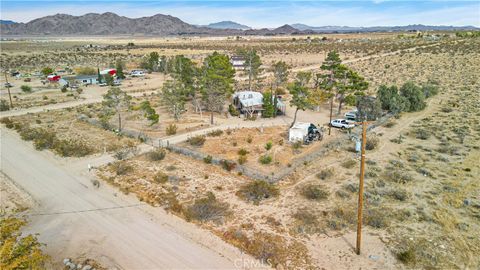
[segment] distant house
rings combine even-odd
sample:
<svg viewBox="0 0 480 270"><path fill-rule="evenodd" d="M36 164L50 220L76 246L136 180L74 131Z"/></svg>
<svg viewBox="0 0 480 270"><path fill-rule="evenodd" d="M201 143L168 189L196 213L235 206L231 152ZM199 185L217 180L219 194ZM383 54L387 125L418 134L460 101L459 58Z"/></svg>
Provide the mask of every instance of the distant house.
<svg viewBox="0 0 480 270"><path fill-rule="evenodd" d="M246 61L245 61L244 57L240 56L231 56L230 58L230 62L235 69L240 69L244 68L245 64Z"/></svg>
<svg viewBox="0 0 480 270"><path fill-rule="evenodd" d="M67 80L75 82L74 83L74 84L81 85L86 85L97 84L99 83L98 79L98 75L78 75L74 77L71 77Z"/></svg>
<svg viewBox="0 0 480 270"><path fill-rule="evenodd" d="M259 92L251 91L238 91L233 94L233 104L237 110L244 114L248 114L252 117L254 113L261 113L263 110L263 94ZM286 107L284 103L282 102L281 97L277 97L277 110L284 114Z"/></svg>

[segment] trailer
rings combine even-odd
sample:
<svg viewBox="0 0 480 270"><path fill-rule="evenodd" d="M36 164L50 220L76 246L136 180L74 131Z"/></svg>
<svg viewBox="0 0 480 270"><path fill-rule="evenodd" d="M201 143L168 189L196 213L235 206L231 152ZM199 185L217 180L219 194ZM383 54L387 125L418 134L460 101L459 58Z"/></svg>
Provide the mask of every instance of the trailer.
<svg viewBox="0 0 480 270"><path fill-rule="evenodd" d="M318 129L315 125L311 123L307 123L297 122L296 124L289 129L289 138L288 138L290 142L294 142L301 141L305 144L309 144L313 141L322 140L323 138L323 131Z"/></svg>

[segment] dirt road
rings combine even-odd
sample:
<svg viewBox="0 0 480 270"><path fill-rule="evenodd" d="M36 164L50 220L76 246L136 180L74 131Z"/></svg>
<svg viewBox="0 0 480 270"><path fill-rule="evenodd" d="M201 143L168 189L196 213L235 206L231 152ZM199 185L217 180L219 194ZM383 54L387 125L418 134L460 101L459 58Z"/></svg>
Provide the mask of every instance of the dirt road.
<svg viewBox="0 0 480 270"><path fill-rule="evenodd" d="M208 232L166 213L161 208L155 208L140 202L132 196L116 194L116 190L106 185L96 188L90 183L94 173L75 165L79 160L61 159L46 151L38 152L28 143L23 141L12 131L1 128L1 171L32 196L38 205L26 212L30 222L27 231L33 233L39 233L39 240L47 244L46 250L57 262L67 257L74 258L94 258L109 268L126 269L234 269L238 259L253 260L243 255L239 251Z"/></svg>

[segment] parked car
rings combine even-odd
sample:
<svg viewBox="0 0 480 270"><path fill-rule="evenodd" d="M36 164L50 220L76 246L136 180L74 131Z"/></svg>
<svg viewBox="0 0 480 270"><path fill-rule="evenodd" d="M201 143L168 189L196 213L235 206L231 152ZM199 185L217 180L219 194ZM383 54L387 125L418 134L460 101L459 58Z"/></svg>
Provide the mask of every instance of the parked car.
<svg viewBox="0 0 480 270"><path fill-rule="evenodd" d="M349 120L343 119L335 119L330 122L330 126L343 129L349 129L355 127L355 125L351 122Z"/></svg>
<svg viewBox="0 0 480 270"><path fill-rule="evenodd" d="M6 83L3 85L7 88L11 88L15 86L14 85L10 83Z"/></svg>
<svg viewBox="0 0 480 270"><path fill-rule="evenodd" d="M359 112L355 111L351 111L344 114L345 118L345 119L353 121L356 121L357 119L357 113Z"/></svg>
<svg viewBox="0 0 480 270"><path fill-rule="evenodd" d="M103 87L107 86L107 83L99 83L98 85L101 87Z"/></svg>

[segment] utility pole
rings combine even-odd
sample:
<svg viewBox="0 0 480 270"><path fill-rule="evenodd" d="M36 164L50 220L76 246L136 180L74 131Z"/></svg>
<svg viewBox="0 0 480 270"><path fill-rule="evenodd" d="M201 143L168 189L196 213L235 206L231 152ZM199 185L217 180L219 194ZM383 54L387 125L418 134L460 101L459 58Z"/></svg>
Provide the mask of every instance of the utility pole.
<svg viewBox="0 0 480 270"><path fill-rule="evenodd" d="M330 102L330 115L328 135L331 135L331 130L332 126L331 124L332 120L333 108L333 104L334 94L332 93L331 92L332 96ZM329 90L333 92L333 71L331 71L330 78L331 89Z"/></svg>
<svg viewBox="0 0 480 270"><path fill-rule="evenodd" d="M6 83L6 87L8 92L10 104L10 108L13 109L13 104L11 96L10 88L10 84L9 84L7 75L7 71L4 72Z"/></svg>
<svg viewBox="0 0 480 270"><path fill-rule="evenodd" d="M355 124L362 124L362 136L361 155L360 178L359 187L358 208L357 215L358 213L357 226L357 231L356 252L360 256L361 248L361 240L362 232L361 234L362 226L363 205L364 187L364 183L365 161L366 136L367 125L372 122L362 121Z"/></svg>

